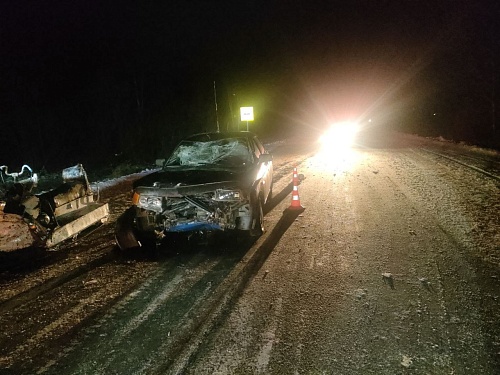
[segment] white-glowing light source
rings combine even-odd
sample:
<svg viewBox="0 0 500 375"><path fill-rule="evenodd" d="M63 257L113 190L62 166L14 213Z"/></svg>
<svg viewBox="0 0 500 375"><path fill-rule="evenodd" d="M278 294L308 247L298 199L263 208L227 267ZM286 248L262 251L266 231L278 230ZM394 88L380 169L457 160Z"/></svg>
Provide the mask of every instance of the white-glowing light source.
<svg viewBox="0 0 500 375"><path fill-rule="evenodd" d="M314 159L314 164L324 172L338 173L350 171L354 168L357 163L360 156L358 152L352 148L359 128L357 124L353 122L343 122L332 125L330 129L320 138L321 146L320 150Z"/></svg>
<svg viewBox="0 0 500 375"><path fill-rule="evenodd" d="M343 150L352 146L355 140L356 135L359 129L358 124L353 122L342 122L340 123L333 124L327 132L321 136L320 141L322 143L324 150L325 148L332 149L341 149Z"/></svg>

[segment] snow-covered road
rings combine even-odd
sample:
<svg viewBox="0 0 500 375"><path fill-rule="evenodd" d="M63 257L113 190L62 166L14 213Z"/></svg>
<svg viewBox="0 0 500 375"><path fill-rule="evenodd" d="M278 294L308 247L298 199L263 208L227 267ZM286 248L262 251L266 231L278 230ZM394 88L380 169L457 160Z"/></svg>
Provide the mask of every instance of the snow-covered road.
<svg viewBox="0 0 500 375"><path fill-rule="evenodd" d="M288 229L223 322L199 348L187 370L191 374L493 374L500 368L500 248L500 198L498 182L474 170L422 151L423 146L442 152L441 145L416 137L402 137L390 149L380 148L357 149L337 162L318 154L305 160L298 169L307 176L300 188L301 203L306 209ZM268 220L276 222L289 202L284 202L268 215Z"/></svg>
<svg viewBox="0 0 500 375"><path fill-rule="evenodd" d="M157 259L119 254L113 246L113 223L130 202L131 182L141 174L98 183L104 201L110 203L111 221L87 237L48 254L29 253L35 260L25 267L0 274L2 289L0 295L0 369L7 374L51 373L56 374L159 374L174 373L207 374L495 374L500 366L500 218L500 197L498 180L439 155L451 151L454 157L478 157L492 167L498 164L498 153L400 134L363 145L334 159L319 152L311 139L295 138L269 144L274 154L275 182L273 208L265 217L266 232L257 242L213 249L202 246L190 249L175 245ZM290 204L292 166L296 165L305 178L299 187L300 201L306 210L290 218L282 213Z"/></svg>

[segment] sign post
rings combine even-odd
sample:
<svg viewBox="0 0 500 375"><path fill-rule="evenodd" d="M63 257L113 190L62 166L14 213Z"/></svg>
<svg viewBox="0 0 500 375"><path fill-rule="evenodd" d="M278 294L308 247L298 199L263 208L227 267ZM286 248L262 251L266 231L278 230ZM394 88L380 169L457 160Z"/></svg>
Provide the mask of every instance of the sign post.
<svg viewBox="0 0 500 375"><path fill-rule="evenodd" d="M253 107L240 107L241 122L242 121L246 121L247 129L246 128L247 132L249 129L248 122L250 121L254 121L254 118Z"/></svg>

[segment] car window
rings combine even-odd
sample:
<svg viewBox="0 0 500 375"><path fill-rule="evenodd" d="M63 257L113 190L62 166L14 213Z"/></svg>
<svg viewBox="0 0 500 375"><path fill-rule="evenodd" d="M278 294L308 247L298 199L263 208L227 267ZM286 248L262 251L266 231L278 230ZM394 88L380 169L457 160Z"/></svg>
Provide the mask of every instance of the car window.
<svg viewBox="0 0 500 375"><path fill-rule="evenodd" d="M250 139L249 142L251 146L253 153L256 159L258 159L261 154L261 152L256 143L254 139Z"/></svg>
<svg viewBox="0 0 500 375"><path fill-rule="evenodd" d="M260 141L257 137L254 137L254 141L258 148L260 152L261 153L265 153L265 149L261 142Z"/></svg>
<svg viewBox="0 0 500 375"><path fill-rule="evenodd" d="M185 141L180 143L167 161L166 165L185 165L189 166L206 165L236 166L245 165L252 162L252 158L245 139L243 138L227 138L211 141Z"/></svg>

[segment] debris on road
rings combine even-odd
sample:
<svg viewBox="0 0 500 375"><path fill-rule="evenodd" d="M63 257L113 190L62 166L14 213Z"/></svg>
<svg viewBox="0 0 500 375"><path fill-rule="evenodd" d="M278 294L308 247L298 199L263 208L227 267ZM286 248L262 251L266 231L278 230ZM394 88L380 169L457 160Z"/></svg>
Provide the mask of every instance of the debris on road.
<svg viewBox="0 0 500 375"><path fill-rule="evenodd" d="M412 359L409 357L405 355L403 355L403 360L402 358L401 364L403 367L408 368L412 365Z"/></svg>
<svg viewBox="0 0 500 375"><path fill-rule="evenodd" d="M62 170L62 182L56 187L47 191L35 193L39 179L29 166L24 165L19 173L9 173L6 166L0 166L0 235L0 251L8 252L31 247L50 248L68 239L74 238L80 233L93 225L105 222L109 215L109 208L107 203L103 204L97 202L98 199L91 188L86 173L81 164Z"/></svg>
<svg viewBox="0 0 500 375"><path fill-rule="evenodd" d="M386 273L382 273L382 278L384 282L385 283L389 285L391 289L395 289L394 284L394 279L392 274L388 272L384 272Z"/></svg>

